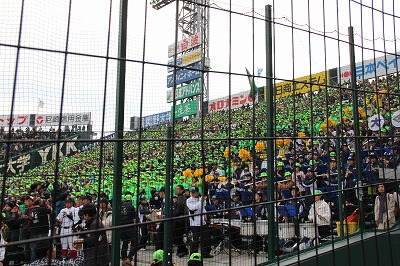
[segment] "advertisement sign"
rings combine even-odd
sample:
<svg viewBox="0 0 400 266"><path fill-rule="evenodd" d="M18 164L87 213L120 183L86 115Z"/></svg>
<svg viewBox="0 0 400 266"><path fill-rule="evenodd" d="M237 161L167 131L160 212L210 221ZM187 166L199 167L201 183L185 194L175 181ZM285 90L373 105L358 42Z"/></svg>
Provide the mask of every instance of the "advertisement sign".
<svg viewBox="0 0 400 266"><path fill-rule="evenodd" d="M201 77L201 72L197 70L189 69L183 69L181 70L176 72L176 85L193 80ZM174 85L174 74L171 74L167 76L167 87L173 87ZM192 68L201 70L201 65L199 64L197 64L191 67Z"/></svg>
<svg viewBox="0 0 400 266"><path fill-rule="evenodd" d="M155 126L157 125L166 123L171 122L171 112L169 111L161 113L160 113L147 116L143 117L142 120L142 128L145 128Z"/></svg>
<svg viewBox="0 0 400 266"><path fill-rule="evenodd" d="M398 65L397 64L400 59L400 55L386 55L386 59L385 56L383 56L374 59L366 60L362 62L358 62L356 65L356 79L369 79L397 72ZM350 65L348 65L337 69L338 73L338 78L339 76L342 83L351 80L351 74Z"/></svg>
<svg viewBox="0 0 400 266"><path fill-rule="evenodd" d="M77 137L73 137L67 142L60 142L58 147L56 143L45 147L40 149L35 150L29 153L13 157L10 159L8 161L7 169L5 169L6 164L5 161L0 162L0 173L3 174L6 172L11 175L13 175L27 171L43 164L51 160L55 160L57 156L63 157L77 153L83 143L73 141L79 138Z"/></svg>
<svg viewBox="0 0 400 266"><path fill-rule="evenodd" d="M310 86L312 91L317 91L323 86L327 85L328 80L326 71L325 71L298 78L296 78L294 82L290 81L280 82L275 84L275 93L276 99L283 97L289 97L295 94L304 94L310 91ZM266 90L264 94L265 96L267 95ZM264 87L265 91L266 87Z"/></svg>
<svg viewBox="0 0 400 266"><path fill-rule="evenodd" d="M175 96L175 100L179 100L202 94L201 93L200 80L201 79L199 79L187 84L182 86L178 88L176 88ZM167 103L173 102L173 89L167 91Z"/></svg>
<svg viewBox="0 0 400 266"><path fill-rule="evenodd" d="M29 125L29 115L25 114L21 114L23 115L13 115L12 118L8 115L0 115L0 127L9 127L9 126L11 122L11 127L28 127Z"/></svg>
<svg viewBox="0 0 400 266"><path fill-rule="evenodd" d="M90 111L86 113L63 113L62 116L62 121L61 125L64 126L83 125L90 124L91 115ZM39 115L35 115L35 126L58 126L59 124L60 118L60 114L37 114Z"/></svg>
<svg viewBox="0 0 400 266"><path fill-rule="evenodd" d="M183 103L175 106L175 119L187 116L196 114L197 112L197 101L188 101L190 102ZM171 107L171 111L172 109L174 107Z"/></svg>
<svg viewBox="0 0 400 266"><path fill-rule="evenodd" d="M176 66L183 67L193 64L202 60L202 54L200 49L198 49L181 56L177 58L176 62ZM175 64L174 59L170 59L167 64L168 68L167 69L168 72L172 72L174 69ZM205 58L205 65L206 67L210 67L210 62L209 58Z"/></svg>
<svg viewBox="0 0 400 266"><path fill-rule="evenodd" d="M168 57L171 57L175 55L176 54L179 54L192 48L194 48L202 44L202 40L200 32L195 34L190 36L177 43L177 50L175 54L175 44L175 43L168 46Z"/></svg>
<svg viewBox="0 0 400 266"><path fill-rule="evenodd" d="M244 105L252 105L253 101L251 97L250 96L250 91L246 91L244 92L243 92L231 95L231 99L227 96L213 100L209 100L208 111L211 112L216 112L229 109L229 103L232 109L240 108Z"/></svg>

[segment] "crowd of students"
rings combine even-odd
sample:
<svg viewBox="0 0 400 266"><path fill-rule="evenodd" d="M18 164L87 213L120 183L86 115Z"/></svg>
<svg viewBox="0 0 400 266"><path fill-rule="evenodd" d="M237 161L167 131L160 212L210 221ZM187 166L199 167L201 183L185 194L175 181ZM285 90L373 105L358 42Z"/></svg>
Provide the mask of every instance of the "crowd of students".
<svg viewBox="0 0 400 266"><path fill-rule="evenodd" d="M266 124L265 103L261 102L252 107L245 107L228 112L210 113L203 118L174 123L174 146L171 182L176 195L172 205L174 216L174 244L180 257L195 253L199 245L199 235L206 231L207 218L181 221L177 218L189 214L201 218L199 206L211 206L215 202L227 210L221 212L222 218L245 220L269 218L265 206L268 191L274 191L274 199L281 205L295 204L298 217L286 216L277 211L278 222L298 220L318 222L322 219L320 235L325 235L328 221L330 230L338 219L339 207L359 206L359 187L368 189L383 181L389 181L381 174L383 168L397 171L400 161L399 149L400 145L399 129L392 124L392 115L399 109L398 84L397 75L389 75L372 82L366 80L357 85L366 90L359 102L360 136L355 136L351 106L351 92L346 89L330 88L317 92L276 100L276 155L274 159L274 176L268 177L266 166ZM68 234L78 221L80 202L90 196L102 212L95 213L106 227L110 223L114 168L112 143L105 143L91 149L57 161L49 161L39 167L17 175L7 176L2 202L5 215L3 221L8 225L10 234L6 236L10 242L43 237L57 224L61 234ZM146 142L128 141L137 139L138 131L125 134L122 189L125 214L122 224L128 224L137 219L142 223L147 221L147 217L161 209L167 170L166 158L167 146L162 140L166 138L165 124L142 130L141 136ZM121 256L124 263L129 264L137 252L149 242L148 226L140 226L139 231L123 230ZM383 217L388 216L386 204L398 199L394 196L380 197L375 205L377 217L372 218L380 229L393 225L392 215L386 225ZM379 113L386 119L377 132L368 128L367 118ZM313 204L321 204L329 202L331 217L314 216ZM72 242L63 238L61 255L75 256ZM25 262L32 261L34 257L35 243L24 245ZM241 246L238 228L231 227L229 233L233 234L233 246ZM192 228L193 243L188 250L185 240L186 228ZM342 179L344 206L338 206L339 175ZM33 222L34 213L40 213L43 217L51 214L50 219ZM204 258L211 257L209 245L203 244L204 248L200 253ZM251 215L238 211L253 204L257 204ZM12 135L18 139L28 137L22 130L16 130ZM356 137L361 140L362 151L355 151ZM156 249L161 249L162 234L157 234ZM357 171L356 156L361 158L361 177ZM268 179L273 179L274 189L268 188ZM369 194L373 198L379 193L370 188ZM397 191L397 187L390 186L388 195ZM211 230L209 237L222 237ZM74 218L70 219L70 208L74 208ZM12 253L18 249L17 244L14 251L12 245L7 249ZM322 195L326 201L313 201ZM156 230L162 233L162 221ZM62 214L65 203L67 215ZM110 234L104 238L110 243ZM3 129L2 138L8 137ZM33 141L25 144L40 145ZM347 215L354 210L349 207ZM35 139L35 134L28 133Z"/></svg>

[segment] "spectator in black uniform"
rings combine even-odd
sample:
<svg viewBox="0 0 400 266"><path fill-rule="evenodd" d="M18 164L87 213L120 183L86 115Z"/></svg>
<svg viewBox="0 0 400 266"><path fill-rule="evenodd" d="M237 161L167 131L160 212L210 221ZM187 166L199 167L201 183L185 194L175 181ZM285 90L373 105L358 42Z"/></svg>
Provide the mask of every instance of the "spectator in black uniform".
<svg viewBox="0 0 400 266"><path fill-rule="evenodd" d="M126 227L121 230L121 239L122 243L121 252L121 257L123 261L122 264L123 266L130 265L133 257L137 250L137 245L138 241L137 234L137 229L132 227ZM135 218L135 210L132 204L132 195L124 195L123 198L123 204L121 207L121 225L125 225L134 224ZM130 242L130 249L128 254L128 246Z"/></svg>

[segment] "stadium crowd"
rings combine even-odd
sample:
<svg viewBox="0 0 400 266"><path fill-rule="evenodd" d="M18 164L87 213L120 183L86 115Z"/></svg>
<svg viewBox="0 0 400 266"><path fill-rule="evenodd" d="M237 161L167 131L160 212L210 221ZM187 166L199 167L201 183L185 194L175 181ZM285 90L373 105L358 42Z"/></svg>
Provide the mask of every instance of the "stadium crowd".
<svg viewBox="0 0 400 266"><path fill-rule="evenodd" d="M339 209L344 209L346 218L359 207L361 194L370 202L369 218L378 229L386 229L394 225L398 187L381 184L387 181L384 169L392 169L396 174L400 164L400 130L392 124L392 114L399 109L399 82L395 74L374 81L364 81L357 84L364 94L359 99L359 113L362 150L356 151L353 120L352 99L350 90L335 88L322 89L318 92L277 99L276 104L276 152L274 176L268 177L266 166L266 125L265 102L260 102L254 106L208 114L202 119L194 119L174 124L174 148L172 185L174 193L172 200L174 241L177 256L182 257L199 252L203 258L212 258L211 250L215 250L223 240L224 232L232 235L232 245L238 249L245 249L241 239L243 223L268 219L267 204L268 191L274 190L276 223L301 223L312 222L317 226L319 237L324 238L331 236L339 218ZM110 233L101 234L97 242L87 230L111 226L113 199L113 143L105 143L102 150L98 147L59 159L57 167L54 160L24 173L7 177L2 201L4 230L2 235L9 243L48 236L51 229L54 234L67 235L73 232L80 232L79 239L84 239L84 265L108 265L111 239ZM146 139L138 150L137 131L125 135L124 150L121 223L126 225L162 219L165 211L166 146L166 124L143 130L141 138ZM162 249L163 220L155 227L140 225L138 231L129 226L122 230L121 239L122 243L121 256L124 265L131 265L133 258L152 241L157 249ZM7 247L8 257L17 263L36 261L36 242L28 244ZM72 264L79 258L73 237L62 237L60 241L60 257ZM379 113L386 119L377 132L369 130L367 118ZM16 139L37 137L18 129L12 137ZM265 235L259 235L256 246L260 252L265 248ZM339 206L339 175L342 180L344 206ZM357 176L356 155L361 157L362 177ZM268 190L268 178L273 178L274 189ZM187 245L189 230L191 234L191 245ZM95 253L92 249L102 247L102 252ZM25 255L19 262L17 258L21 252ZM230 220L228 229L221 225ZM296 237L300 237L298 226L295 230ZM178 218L190 214L193 218ZM340 136L338 148L336 139ZM324 209L320 214L316 209ZM203 218L205 212L211 213Z"/></svg>
<svg viewBox="0 0 400 266"><path fill-rule="evenodd" d="M10 148L10 152L11 156L31 151L40 147L47 144L40 141L47 140L54 140L58 138L58 132L52 127L47 131L43 130L42 127L27 127L24 129L20 127L16 129L11 127L11 132L9 133L7 128L3 127L0 127L0 143L2 143L0 150L0 159L4 159L6 152L7 144L1 140L8 140L12 141ZM75 130L71 130L67 127L64 131L61 132L60 138L63 139L70 137L76 134Z"/></svg>

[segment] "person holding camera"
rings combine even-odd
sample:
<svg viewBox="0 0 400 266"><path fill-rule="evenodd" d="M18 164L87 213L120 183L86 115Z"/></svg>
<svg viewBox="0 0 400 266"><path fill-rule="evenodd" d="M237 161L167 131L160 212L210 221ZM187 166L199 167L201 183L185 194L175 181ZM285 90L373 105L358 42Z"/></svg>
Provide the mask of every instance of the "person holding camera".
<svg viewBox="0 0 400 266"><path fill-rule="evenodd" d="M79 221L78 212L74 206L74 201L70 196L65 199L65 208L63 208L57 216L57 220L60 225L60 235L68 235L72 233L72 229L73 225ZM68 255L68 248L70 253L70 257L74 259L76 258L76 251L73 245L73 236L65 237L60 238L61 244L61 256L66 259Z"/></svg>

